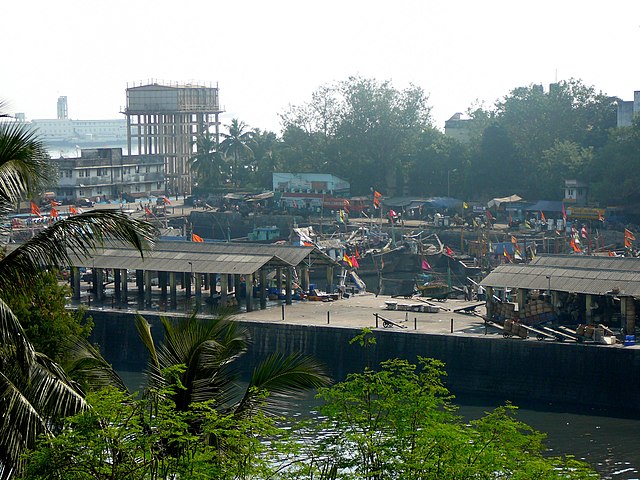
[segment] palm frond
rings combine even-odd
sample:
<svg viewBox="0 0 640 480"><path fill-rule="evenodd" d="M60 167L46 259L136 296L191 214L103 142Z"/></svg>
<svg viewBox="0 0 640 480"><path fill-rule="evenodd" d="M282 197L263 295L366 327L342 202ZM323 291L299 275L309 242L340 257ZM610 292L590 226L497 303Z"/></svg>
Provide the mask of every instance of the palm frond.
<svg viewBox="0 0 640 480"><path fill-rule="evenodd" d="M128 391L127 387L122 379L108 362L104 358L98 349L85 339L74 337L67 340L66 344L64 369L72 379L89 389L98 389L110 386L124 392Z"/></svg>
<svg viewBox="0 0 640 480"><path fill-rule="evenodd" d="M262 391L268 392L269 396L266 400L268 406L279 406L286 400L301 394L306 391L328 385L330 381L325 366L312 357L296 353L286 356L276 353L271 355L254 369L244 397L237 406L235 413L239 415L244 415L257 405Z"/></svg>
<svg viewBox="0 0 640 480"><path fill-rule="evenodd" d="M27 370L29 364L34 361L35 355L35 351L32 345L27 338L24 330L20 322L3 300L0 297L0 368L6 364L15 364L24 370Z"/></svg>
<svg viewBox="0 0 640 480"><path fill-rule="evenodd" d="M56 222L11 252L0 261L0 291L8 292L26 288L30 285L32 276L47 267L64 267L70 264L70 252L87 257L97 248L105 245L106 241L130 244L143 255L144 250L151 246L157 231L152 225L144 221L131 219L121 212L104 210L95 210Z"/></svg>

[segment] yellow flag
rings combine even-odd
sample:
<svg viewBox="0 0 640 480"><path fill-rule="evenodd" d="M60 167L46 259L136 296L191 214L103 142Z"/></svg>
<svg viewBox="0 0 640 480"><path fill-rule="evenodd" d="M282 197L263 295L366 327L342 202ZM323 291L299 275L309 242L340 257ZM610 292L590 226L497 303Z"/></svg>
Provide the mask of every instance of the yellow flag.
<svg viewBox="0 0 640 480"><path fill-rule="evenodd" d="M463 209L468 209L469 207L467 203L465 202L463 202Z"/></svg>

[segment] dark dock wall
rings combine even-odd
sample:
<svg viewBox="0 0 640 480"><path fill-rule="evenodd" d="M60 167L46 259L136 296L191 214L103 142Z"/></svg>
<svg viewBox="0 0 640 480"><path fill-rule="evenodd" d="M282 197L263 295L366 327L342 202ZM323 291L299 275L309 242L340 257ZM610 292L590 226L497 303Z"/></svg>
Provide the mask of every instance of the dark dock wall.
<svg viewBox="0 0 640 480"><path fill-rule="evenodd" d="M405 358L415 363L417 355L436 358L445 362L447 372L446 383L453 394L470 394L494 397L502 401L510 400L517 404L524 402L540 402L571 405L577 408L591 407L640 412L640 349L516 340L495 336L436 335L394 330L375 330L376 345L368 349L348 343L360 330L340 327L291 325L276 323L243 322L250 330L253 340L253 346L245 357L245 366L249 368L266 355L276 351L287 353L297 351L313 355L328 365L331 375L338 380L344 379L348 373L360 371L368 364L375 365L388 358ZM117 369L139 371L145 367L146 355L137 335L131 313L91 312L95 323L93 341L100 345L106 357ZM153 326L154 335L158 335L161 329L158 318L146 317Z"/></svg>

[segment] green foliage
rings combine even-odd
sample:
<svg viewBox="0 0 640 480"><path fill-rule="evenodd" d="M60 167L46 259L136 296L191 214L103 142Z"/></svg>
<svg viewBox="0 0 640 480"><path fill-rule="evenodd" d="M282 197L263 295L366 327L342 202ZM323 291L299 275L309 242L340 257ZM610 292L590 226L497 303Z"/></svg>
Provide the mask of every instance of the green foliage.
<svg viewBox="0 0 640 480"><path fill-rule="evenodd" d="M221 152L218 147L215 137L208 132L198 137L196 141L196 152L192 157L192 162L191 167L196 176L197 189L201 192L211 193L226 182L228 175L228 168Z"/></svg>
<svg viewBox="0 0 640 480"><path fill-rule="evenodd" d="M382 363L379 371L367 369L362 373L349 375L345 381L328 388L320 389L319 397L326 402L321 411L328 420L304 432L307 437L320 439L307 445L299 455L303 460L290 466L286 472L293 478L354 479L504 479L598 478L586 465L573 459L549 458L544 456L544 436L516 419L516 408L510 405L500 407L477 420L465 423L456 415L451 396L442 383L443 363L432 359L420 358L418 367L404 360L390 360Z"/></svg>
<svg viewBox="0 0 640 480"><path fill-rule="evenodd" d="M178 410L170 400L170 392L149 392L140 399L115 389L104 389L88 396L91 409L67 419L59 433L53 438L43 438L36 449L26 455L27 462L23 477L36 480L53 478L69 480L94 479L143 479L147 480L177 478L190 479L201 478L234 479L266 478L273 463L272 455L263 440L280 431L274 427L273 420L260 413L241 419L221 413L209 402L195 404L186 412ZM195 419L200 426L199 432L195 433L191 427Z"/></svg>
<svg viewBox="0 0 640 480"><path fill-rule="evenodd" d="M70 295L70 290L68 286L59 284L56 273L44 271L33 278L32 288L17 295L12 295L8 300L8 305L20 321L28 337L37 351L46 355L57 362L61 361L66 349L66 342L69 336L84 338L88 338L93 327L93 323L90 317L85 319L85 309L69 310L65 308L66 300Z"/></svg>

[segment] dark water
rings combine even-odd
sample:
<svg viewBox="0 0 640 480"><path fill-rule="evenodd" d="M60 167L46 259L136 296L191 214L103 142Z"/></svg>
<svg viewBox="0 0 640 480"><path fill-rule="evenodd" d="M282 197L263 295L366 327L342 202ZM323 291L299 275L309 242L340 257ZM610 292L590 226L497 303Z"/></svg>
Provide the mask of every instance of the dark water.
<svg viewBox="0 0 640 480"><path fill-rule="evenodd" d="M551 405L536 405L525 408L521 407L518 411L518 419L547 434L547 446L553 455L570 454L591 464L599 473L603 479L622 480L640 479L640 418L622 418L600 411L576 412L562 407ZM469 420L478 418L498 405L495 400L465 396L457 398L456 404L460 406L459 414ZM307 414L316 410L319 404L312 396L299 401L298 405L290 410L290 414L298 413ZM128 386L134 390L141 390L144 380L140 372L120 372Z"/></svg>

